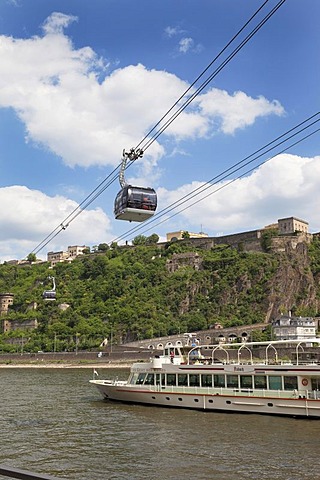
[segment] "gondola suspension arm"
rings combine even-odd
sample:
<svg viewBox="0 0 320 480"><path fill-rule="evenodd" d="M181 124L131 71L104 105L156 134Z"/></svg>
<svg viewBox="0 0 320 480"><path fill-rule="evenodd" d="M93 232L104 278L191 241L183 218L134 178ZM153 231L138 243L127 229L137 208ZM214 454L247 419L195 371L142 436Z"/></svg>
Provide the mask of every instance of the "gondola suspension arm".
<svg viewBox="0 0 320 480"><path fill-rule="evenodd" d="M128 184L125 179L125 178L124 174L127 167L127 160L134 161L143 156L143 150L139 148L135 149L136 148L131 148L129 152L126 152L123 148L122 161L119 174L119 182L121 186L121 188L125 188Z"/></svg>

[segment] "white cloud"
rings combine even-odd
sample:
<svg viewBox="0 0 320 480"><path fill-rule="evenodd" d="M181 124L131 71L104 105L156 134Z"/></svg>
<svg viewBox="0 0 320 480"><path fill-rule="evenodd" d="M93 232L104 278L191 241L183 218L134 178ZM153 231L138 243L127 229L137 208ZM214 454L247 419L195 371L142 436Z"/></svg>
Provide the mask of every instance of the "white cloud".
<svg viewBox="0 0 320 480"><path fill-rule="evenodd" d="M290 216L295 216L309 222L311 232L320 231L319 213L320 193L318 182L320 175L320 156L309 158L288 154L280 154L258 168L248 176L236 180L227 186L228 180L220 183L205 192L202 197L216 191L205 199L179 214L180 228L198 231L200 223L204 231L209 231L210 235L218 235L218 232L225 234L230 234L246 230L256 229L275 222L280 218ZM199 182L181 186L177 191L158 190L158 195L161 203L171 204L204 184ZM202 195L192 199L190 203L196 202ZM189 204L183 204L177 211L185 208ZM178 221L176 216L174 222Z"/></svg>
<svg viewBox="0 0 320 480"><path fill-rule="evenodd" d="M174 75L163 71L149 70L140 64L117 69L106 75L109 64L88 47L76 49L63 31L76 17L54 12L43 24L44 37L36 36L30 39L16 39L0 35L0 108L12 107L25 125L27 141L36 143L60 156L65 165L87 167L94 165L118 165L122 149L135 146L190 85ZM224 91L214 89L200 96L164 133L174 140L209 136L215 130L217 121L221 123L221 131L228 134L253 123L258 116L283 113L283 109L278 102L270 102L262 97L254 100L241 91L231 96ZM144 159L146 172L156 167L157 160L165 153L164 147L155 140ZM183 48L187 51L192 42L186 41Z"/></svg>
<svg viewBox="0 0 320 480"><path fill-rule="evenodd" d="M192 49L194 45L194 41L193 39L189 37L184 37L186 38L182 38L179 42L179 51L183 53L187 53L190 49Z"/></svg>
<svg viewBox="0 0 320 480"><path fill-rule="evenodd" d="M164 31L166 37L171 38L173 37L184 33L184 29L183 31L180 27L175 27L167 26Z"/></svg>
<svg viewBox="0 0 320 480"><path fill-rule="evenodd" d="M296 216L309 222L311 232L320 231L318 208L320 204L320 193L317 180L320 176L320 156L309 158L286 154L281 154L261 166L248 176L237 180L221 189L228 181L221 183L206 191L205 196L215 190L219 190L202 201L183 211L167 222L160 226L155 223L146 234L156 233L163 237L166 232L182 229L194 232L202 230L213 236L260 228L268 224L276 222L279 217ZM13 186L0 189L0 202L3 210L0 219L0 262L24 258L78 206L75 202L61 196L50 197L39 191L22 186ZM115 238L111 230L111 221L100 208L83 211L68 227L56 237L37 255L44 260L48 251L66 250L67 246L81 243L91 246L98 243L111 241ZM185 185L174 191L169 191L163 188L158 189L159 208L172 204L204 184L196 181L191 184ZM177 211L185 208L187 203L171 212L166 216L175 215ZM191 203L196 202L200 196L192 199Z"/></svg>
<svg viewBox="0 0 320 480"><path fill-rule="evenodd" d="M69 26L69 24L79 19L76 16L68 15L63 14L59 12L53 12L45 21L43 25L43 31L47 34L62 34L64 29L65 28Z"/></svg>
<svg viewBox="0 0 320 480"><path fill-rule="evenodd" d="M272 114L280 116L284 114L284 109L277 100L269 101L261 95L256 99L250 97L243 92L239 91L234 93L233 95L229 95L227 91L214 88L204 94L197 100L203 114L204 115L220 121L222 131L227 134L233 134L238 129L244 128L254 123L258 117L268 116Z"/></svg>
<svg viewBox="0 0 320 480"><path fill-rule="evenodd" d="M203 50L203 46L200 44L195 44L194 40L190 37L183 37L179 42L178 47L178 51L183 54L186 54L191 52L194 53L199 53Z"/></svg>
<svg viewBox="0 0 320 480"><path fill-rule="evenodd" d="M0 250L1 254L0 261L6 261L12 259L24 259L39 243L39 239L43 239L60 225L62 220L67 217L78 205L73 201L61 196L50 197L37 190L31 190L23 186L12 186L10 187L0 188L0 203L2 207L2 213L0 219ZM62 232L53 239L37 256L45 259L47 251L52 251L66 250L68 245L82 244L93 245L99 238L101 242L111 241L112 237L110 220L100 208L85 210Z"/></svg>

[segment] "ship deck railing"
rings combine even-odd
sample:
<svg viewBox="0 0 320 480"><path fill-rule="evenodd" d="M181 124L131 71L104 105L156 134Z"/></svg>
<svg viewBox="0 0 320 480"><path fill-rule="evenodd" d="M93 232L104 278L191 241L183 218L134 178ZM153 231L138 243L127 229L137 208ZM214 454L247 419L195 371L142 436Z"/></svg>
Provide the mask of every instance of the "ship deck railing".
<svg viewBox="0 0 320 480"><path fill-rule="evenodd" d="M200 359L189 359L188 365L250 365L259 365L272 366L276 365L283 366L320 366L320 361L301 360L297 361L279 360L267 360L259 358L248 359L244 359L239 362L235 359L232 359L228 361L224 360L219 360L215 359L213 360L209 357L205 357Z"/></svg>
<svg viewBox="0 0 320 480"><path fill-rule="evenodd" d="M171 386L149 385L127 384L128 388L140 389L144 391L157 392L202 395L221 395L228 396L261 397L304 399L320 400L320 390L276 390L264 389L242 388L211 387L189 386Z"/></svg>

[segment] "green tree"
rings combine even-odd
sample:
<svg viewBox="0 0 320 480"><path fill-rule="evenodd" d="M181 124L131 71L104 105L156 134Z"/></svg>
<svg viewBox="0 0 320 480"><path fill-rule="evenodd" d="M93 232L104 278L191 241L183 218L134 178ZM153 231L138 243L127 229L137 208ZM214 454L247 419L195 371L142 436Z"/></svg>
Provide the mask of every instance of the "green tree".
<svg viewBox="0 0 320 480"><path fill-rule="evenodd" d="M109 250L109 245L106 243L100 243L98 246L98 251L101 252L105 252Z"/></svg>
<svg viewBox="0 0 320 480"><path fill-rule="evenodd" d="M36 254L34 253L29 253L28 258L27 256L27 260L28 260L30 264L34 262L36 262Z"/></svg>
<svg viewBox="0 0 320 480"><path fill-rule="evenodd" d="M141 245L145 245L147 240L147 238L143 235L139 235L137 236L133 239L132 244L135 246Z"/></svg>
<svg viewBox="0 0 320 480"><path fill-rule="evenodd" d="M153 234L146 238L146 244L150 245L155 244L157 244L159 240L159 236L158 235L154 233L155 234Z"/></svg>

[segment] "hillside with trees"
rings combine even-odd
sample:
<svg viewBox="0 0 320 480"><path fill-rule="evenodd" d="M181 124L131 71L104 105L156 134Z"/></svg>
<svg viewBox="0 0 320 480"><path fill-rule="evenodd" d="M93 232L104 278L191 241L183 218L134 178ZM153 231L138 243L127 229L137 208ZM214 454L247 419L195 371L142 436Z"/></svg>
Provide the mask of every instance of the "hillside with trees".
<svg viewBox="0 0 320 480"><path fill-rule="evenodd" d="M272 321L277 315L291 310L295 315L316 316L319 310L320 278L320 242L316 237L310 245L302 244L295 249L288 248L283 252L275 252L268 248L260 252L247 252L224 245L219 245L208 250L195 247L189 238L160 247L152 241L137 237L131 246L120 247L115 244L110 248L106 246L97 252L80 256L71 263L58 263L53 270L48 262L19 265L0 264L0 293L14 293L14 301L7 314L0 319L14 321L15 329L0 335L0 352L16 352L23 345L23 351L71 351L75 349L93 349L98 347L105 338L113 337L114 343L123 343L141 339L210 328L217 322L225 326L244 325ZM56 301L47 301L42 298L43 291L50 287L49 276L54 276L56 283ZM30 319L37 320L37 329L27 329L22 325Z"/></svg>

